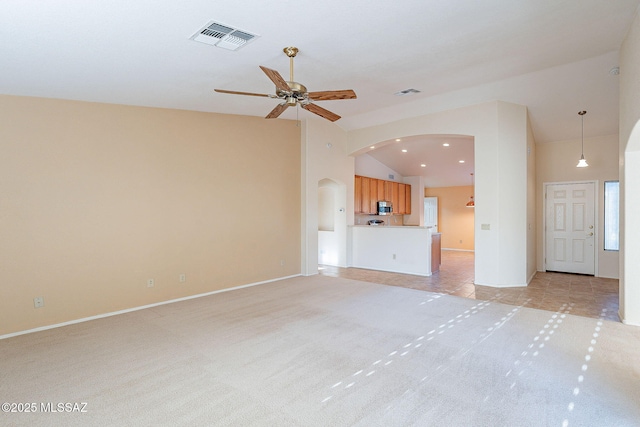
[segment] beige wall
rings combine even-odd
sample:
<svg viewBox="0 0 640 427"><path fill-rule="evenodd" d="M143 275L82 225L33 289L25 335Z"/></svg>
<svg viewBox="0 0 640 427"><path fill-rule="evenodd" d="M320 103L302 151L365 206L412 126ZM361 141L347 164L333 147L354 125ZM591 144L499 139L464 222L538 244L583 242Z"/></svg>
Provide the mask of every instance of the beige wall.
<svg viewBox="0 0 640 427"><path fill-rule="evenodd" d="M293 275L300 274L300 129L294 121L157 109L0 95L0 335L183 297ZM33 297L44 297L45 307L34 309ZM146 287L149 278L155 279L155 287ZM186 274L186 283L179 283L179 274Z"/></svg>
<svg viewBox="0 0 640 427"><path fill-rule="evenodd" d="M474 186L458 186L454 187L425 188L424 197L438 197L438 231L442 232L441 239L441 247L444 249L452 249L474 251L474 208L467 208L466 204L474 193Z"/></svg>
<svg viewBox="0 0 640 427"><path fill-rule="evenodd" d="M538 249L537 264L538 270L544 270L544 247L543 243L544 229L543 225L544 209L544 183L597 180L597 197L598 237L596 250L598 258L597 275L603 277L618 278L619 262L619 253L615 251L604 251L603 235L604 223L604 181L613 180L618 180L618 134L594 138L584 138L584 151L589 167L577 169L576 165L580 157L581 149L581 141L580 136L575 140L536 144L537 208ZM578 132L580 128L579 117L576 110L576 121ZM585 117L585 129L588 125L588 113Z"/></svg>

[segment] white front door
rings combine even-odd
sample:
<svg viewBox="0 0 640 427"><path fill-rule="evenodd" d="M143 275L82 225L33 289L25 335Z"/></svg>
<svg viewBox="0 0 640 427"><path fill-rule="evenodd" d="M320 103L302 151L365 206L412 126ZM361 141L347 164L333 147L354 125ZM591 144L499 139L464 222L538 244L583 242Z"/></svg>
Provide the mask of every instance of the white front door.
<svg viewBox="0 0 640 427"><path fill-rule="evenodd" d="M593 182L582 183L552 184L546 185L545 198L546 207L545 218L546 222L545 241L545 270L550 271L595 275L595 204L594 200L595 186Z"/></svg>

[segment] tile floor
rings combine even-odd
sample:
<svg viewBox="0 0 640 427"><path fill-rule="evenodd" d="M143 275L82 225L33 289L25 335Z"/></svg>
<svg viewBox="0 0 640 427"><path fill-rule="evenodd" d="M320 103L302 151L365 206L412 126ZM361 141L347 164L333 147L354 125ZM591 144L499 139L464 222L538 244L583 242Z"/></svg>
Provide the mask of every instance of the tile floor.
<svg viewBox="0 0 640 427"><path fill-rule="evenodd" d="M619 283L618 279L609 279L580 275L544 272L538 272L527 287L502 288L474 285L474 253L442 250L442 264L440 270L429 277L354 268L343 268L323 265L318 268L320 274L396 286L442 293L481 300L492 300L503 303L553 311L557 311L565 303L571 304L571 314L595 318L602 317L609 320L618 321ZM601 316L603 308L607 308L605 316Z"/></svg>

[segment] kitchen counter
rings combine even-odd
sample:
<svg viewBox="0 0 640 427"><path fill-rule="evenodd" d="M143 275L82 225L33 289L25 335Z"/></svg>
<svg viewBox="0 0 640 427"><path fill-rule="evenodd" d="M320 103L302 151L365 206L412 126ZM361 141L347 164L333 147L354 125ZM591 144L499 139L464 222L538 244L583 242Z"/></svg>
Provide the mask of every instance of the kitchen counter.
<svg viewBox="0 0 640 427"><path fill-rule="evenodd" d="M432 275L431 262L432 258L431 253L433 228L416 226L381 226L356 225L348 227L351 241L351 263L353 267L426 276Z"/></svg>

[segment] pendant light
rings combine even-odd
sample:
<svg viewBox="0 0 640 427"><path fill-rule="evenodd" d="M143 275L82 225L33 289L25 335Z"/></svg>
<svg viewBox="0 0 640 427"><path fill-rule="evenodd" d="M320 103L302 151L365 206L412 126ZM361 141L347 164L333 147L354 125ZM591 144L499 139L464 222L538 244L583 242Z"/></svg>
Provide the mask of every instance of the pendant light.
<svg viewBox="0 0 640 427"><path fill-rule="evenodd" d="M474 195L470 196L470 200L466 203L466 207L474 208L475 206L474 197L472 196ZM472 185L473 187L473 173L471 173Z"/></svg>
<svg viewBox="0 0 640 427"><path fill-rule="evenodd" d="M581 111L578 113L581 117L582 121L582 138L581 153L581 157L576 167L577 167L581 168L589 166L588 165L584 157L584 116L586 113L586 111Z"/></svg>

